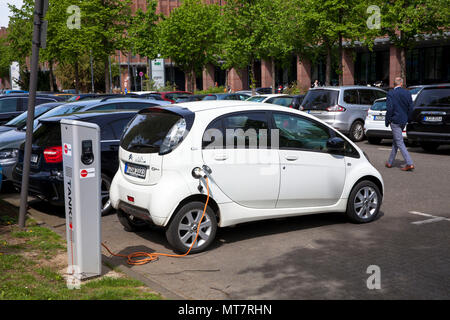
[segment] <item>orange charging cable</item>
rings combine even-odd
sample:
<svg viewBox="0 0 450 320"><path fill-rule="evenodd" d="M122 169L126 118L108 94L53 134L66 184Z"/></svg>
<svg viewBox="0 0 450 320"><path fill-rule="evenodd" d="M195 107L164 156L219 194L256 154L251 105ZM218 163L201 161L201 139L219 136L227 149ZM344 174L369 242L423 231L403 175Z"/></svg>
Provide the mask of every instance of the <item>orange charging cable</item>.
<svg viewBox="0 0 450 320"><path fill-rule="evenodd" d="M122 257L127 258L127 263L130 265L142 265L150 262L155 261L161 256L171 257L175 257L177 258L187 256L197 241L200 229L201 222L202 222L205 215L210 195L209 192L209 185L207 176L205 176L206 185L207 193L207 197L201 218L198 223L196 236L188 251L183 254L175 254L159 253L137 252L132 253L128 255L116 254L111 251L104 243L100 244L112 255L118 257ZM146 257L141 259L135 259L139 257Z"/></svg>

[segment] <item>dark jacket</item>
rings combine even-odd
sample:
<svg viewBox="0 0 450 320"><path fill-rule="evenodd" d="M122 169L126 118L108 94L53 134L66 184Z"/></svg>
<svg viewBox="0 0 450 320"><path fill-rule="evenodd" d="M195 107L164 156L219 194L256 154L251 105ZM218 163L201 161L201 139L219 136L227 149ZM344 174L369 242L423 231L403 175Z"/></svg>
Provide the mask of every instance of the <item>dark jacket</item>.
<svg viewBox="0 0 450 320"><path fill-rule="evenodd" d="M387 109L385 120L386 127L388 127L391 122L399 125L403 127L407 124L409 120L413 110L413 103L411 95L408 90L399 87L393 89L389 91L387 95L387 99L386 103Z"/></svg>

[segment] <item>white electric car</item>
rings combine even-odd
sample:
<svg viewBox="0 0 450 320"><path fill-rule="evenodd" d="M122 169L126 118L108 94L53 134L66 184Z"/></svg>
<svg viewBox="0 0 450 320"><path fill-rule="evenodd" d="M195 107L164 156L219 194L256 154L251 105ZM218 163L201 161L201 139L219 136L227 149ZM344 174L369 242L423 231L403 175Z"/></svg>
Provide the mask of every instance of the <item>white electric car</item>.
<svg viewBox="0 0 450 320"><path fill-rule="evenodd" d="M186 252L191 246L195 238L209 189L210 197L205 216L201 223L198 239L191 252L199 252L207 248L214 239L218 227L224 227L250 221L328 212L345 212L352 221L358 223L370 222L377 217L383 198L383 179L361 150L345 136L315 117L300 111L279 106L242 101L200 101L173 105L162 108L155 107L140 111L124 130L119 151L120 167L113 180L110 190L111 205L117 210L119 220L127 231L140 230L150 224L165 227L167 240L177 251ZM207 187L205 175L210 183Z"/></svg>
<svg viewBox="0 0 450 320"><path fill-rule="evenodd" d="M368 110L364 125L364 132L370 144L379 144L382 139L392 139L392 132L390 127L385 127L385 118L387 110L386 103L386 98L382 98L374 101L373 105ZM407 139L406 128L405 128L402 133L404 139Z"/></svg>

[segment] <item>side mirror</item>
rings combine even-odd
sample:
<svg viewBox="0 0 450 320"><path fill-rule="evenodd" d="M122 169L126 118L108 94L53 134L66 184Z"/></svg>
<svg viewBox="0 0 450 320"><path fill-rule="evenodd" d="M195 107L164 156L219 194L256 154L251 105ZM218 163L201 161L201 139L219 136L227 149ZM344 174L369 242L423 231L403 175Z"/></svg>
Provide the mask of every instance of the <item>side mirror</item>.
<svg viewBox="0 0 450 320"><path fill-rule="evenodd" d="M327 142L327 147L328 151L335 153L340 153L344 151L345 146L345 142L342 138L338 137L333 137L335 138L330 138Z"/></svg>

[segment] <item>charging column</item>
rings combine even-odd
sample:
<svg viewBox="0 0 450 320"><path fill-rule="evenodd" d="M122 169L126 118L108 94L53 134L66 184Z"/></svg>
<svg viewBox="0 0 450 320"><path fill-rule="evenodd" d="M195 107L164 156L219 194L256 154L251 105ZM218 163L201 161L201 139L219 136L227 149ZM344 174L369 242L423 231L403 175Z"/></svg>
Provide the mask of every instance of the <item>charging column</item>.
<svg viewBox="0 0 450 320"><path fill-rule="evenodd" d="M101 184L100 129L97 124L73 120L63 119L61 123L61 130L63 159L66 225L69 273L73 277L80 280L101 274Z"/></svg>

